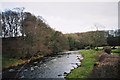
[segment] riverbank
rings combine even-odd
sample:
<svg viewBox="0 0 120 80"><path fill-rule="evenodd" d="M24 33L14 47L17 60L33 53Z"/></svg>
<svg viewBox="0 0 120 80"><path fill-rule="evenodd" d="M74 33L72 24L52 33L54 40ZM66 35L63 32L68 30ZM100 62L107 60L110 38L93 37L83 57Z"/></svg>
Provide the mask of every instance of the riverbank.
<svg viewBox="0 0 120 80"><path fill-rule="evenodd" d="M39 56L35 56L31 58L27 59L18 59L12 58L5 56L2 57L2 69L3 71L10 68L18 66L23 65L32 61L39 60L43 59L45 57L43 56L37 55Z"/></svg>
<svg viewBox="0 0 120 80"><path fill-rule="evenodd" d="M96 51L94 50L82 50L81 49L80 54L82 54L84 58L82 61L81 66L73 70L72 71L71 73L66 76L66 78L85 78L89 75L93 68L93 65L96 61L95 57L96 59Z"/></svg>
<svg viewBox="0 0 120 80"><path fill-rule="evenodd" d="M85 57L84 58L82 62L81 66L71 71L72 72L65 77L69 79L70 78L87 78L91 76L89 75L91 75L94 68L94 64L96 64L96 61L97 63L99 57L98 57L102 52L102 50L97 51L95 50L81 50L80 53L81 54ZM120 54L120 47L116 49L112 49L112 54L116 56L119 56Z"/></svg>
<svg viewBox="0 0 120 80"><path fill-rule="evenodd" d="M6 55L4 56L2 56L2 69L3 71L7 69L19 66L29 63L35 61L44 59L44 57L57 55L57 52L56 54L44 55L37 55L30 57L32 58L28 58L20 59L12 58ZM67 52L65 50L62 52ZM61 52L61 54L62 54L62 53Z"/></svg>
<svg viewBox="0 0 120 80"><path fill-rule="evenodd" d="M89 76L92 72L94 65L97 61L98 57L102 51L102 50L97 51L95 50L80 50L80 55L81 53L84 57L84 59L82 61L81 66L72 70L71 73L66 76L66 78L85 78L89 77ZM7 67L3 69L9 68L8 67L10 68L13 67L20 65L22 65L29 62L30 61L30 59L22 60L11 59L11 61L9 58L5 59L6 61L7 59L6 65L3 66L5 67ZM117 53L120 53L120 49L113 49L112 51L113 55L115 55L119 56L120 54ZM31 61L35 61L34 60L45 58L42 56L35 56L37 57L33 57L31 60ZM11 65L13 66L10 66Z"/></svg>

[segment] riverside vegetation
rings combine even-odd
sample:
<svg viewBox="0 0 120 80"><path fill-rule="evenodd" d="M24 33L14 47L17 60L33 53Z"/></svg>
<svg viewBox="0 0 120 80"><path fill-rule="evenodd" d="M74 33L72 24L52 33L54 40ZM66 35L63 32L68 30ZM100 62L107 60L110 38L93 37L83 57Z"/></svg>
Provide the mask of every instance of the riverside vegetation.
<svg viewBox="0 0 120 80"><path fill-rule="evenodd" d="M63 34L62 32L58 31L56 31L49 26L49 25L42 16L36 16L32 14L29 12L24 12L24 8L14 8L16 9L8 10L4 11L0 13L1 19L2 30L0 36L1 34L2 41L2 45L0 45L1 48L2 46L2 67L3 69L27 63L30 61L39 59L39 60L43 58L44 56L48 56L56 54L63 51L73 50L88 49L94 49L98 50L99 47L98 46L102 47L103 46L111 46L114 48L120 45L120 43L118 40L120 37L120 29L115 30L101 31L92 31L81 33L75 33ZM98 51L92 50L81 50L80 54L84 54L84 59L82 62L81 68L75 69L75 72L73 69L73 73L67 76L70 77L80 77L79 74L83 78L88 75L91 71L92 70L94 61L96 61L95 56L96 58L96 54L94 54ZM115 50L112 51L115 52L119 53L119 51ZM87 68L83 68L86 67L87 65Z"/></svg>
<svg viewBox="0 0 120 80"><path fill-rule="evenodd" d="M118 71L119 71L120 63L120 46L115 49L112 49L112 55L110 55L115 57L111 57L109 58L105 57L107 61L103 60L104 61L103 63L98 61L99 57L103 52L103 49L102 51L100 46L100 49L97 51L92 49L88 50L82 50L81 49L80 54L84 55L84 58L82 62L81 66L75 69L69 74L65 77L69 80L70 77L70 79L73 78L87 78L85 79L90 78L119 78L119 74L120 75ZM100 66L102 67L96 67L96 64ZM110 64L107 64L108 63Z"/></svg>

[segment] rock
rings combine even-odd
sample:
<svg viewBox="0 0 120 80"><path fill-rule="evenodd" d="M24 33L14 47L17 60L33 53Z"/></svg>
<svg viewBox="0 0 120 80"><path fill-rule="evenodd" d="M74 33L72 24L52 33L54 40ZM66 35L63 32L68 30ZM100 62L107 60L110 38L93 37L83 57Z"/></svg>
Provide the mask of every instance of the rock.
<svg viewBox="0 0 120 80"><path fill-rule="evenodd" d="M74 68L76 67L72 66L73 69L76 69Z"/></svg>
<svg viewBox="0 0 120 80"><path fill-rule="evenodd" d="M71 67L76 68L77 68L77 65L74 65Z"/></svg>
<svg viewBox="0 0 120 80"><path fill-rule="evenodd" d="M10 72L16 71L13 69L9 69L9 73Z"/></svg>
<svg viewBox="0 0 120 80"><path fill-rule="evenodd" d="M76 64L78 66L79 66L77 62Z"/></svg>
<svg viewBox="0 0 120 80"><path fill-rule="evenodd" d="M62 76L62 74L57 75L60 76Z"/></svg>
<svg viewBox="0 0 120 80"><path fill-rule="evenodd" d="M67 74L67 72L64 72L64 74Z"/></svg>
<svg viewBox="0 0 120 80"><path fill-rule="evenodd" d="M80 62L76 64L78 65L78 66L82 63Z"/></svg>
<svg viewBox="0 0 120 80"><path fill-rule="evenodd" d="M37 64L39 62L34 62L34 64Z"/></svg>
<svg viewBox="0 0 120 80"><path fill-rule="evenodd" d="M20 77L20 78L24 78L24 75Z"/></svg>
<svg viewBox="0 0 120 80"><path fill-rule="evenodd" d="M64 76L67 76L68 73L66 72L64 72Z"/></svg>
<svg viewBox="0 0 120 80"><path fill-rule="evenodd" d="M42 62L43 61L38 62L41 64Z"/></svg>
<svg viewBox="0 0 120 80"><path fill-rule="evenodd" d="M104 52L108 53L106 54L111 54L111 47L110 46L106 46L105 48L104 46Z"/></svg>
<svg viewBox="0 0 120 80"><path fill-rule="evenodd" d="M24 70L25 72L29 70L27 69Z"/></svg>
<svg viewBox="0 0 120 80"><path fill-rule="evenodd" d="M43 65L46 66L45 62Z"/></svg>
<svg viewBox="0 0 120 80"><path fill-rule="evenodd" d="M31 61L29 60L26 62L29 63Z"/></svg>
<svg viewBox="0 0 120 80"><path fill-rule="evenodd" d="M80 57L76 58L80 60Z"/></svg>
<svg viewBox="0 0 120 80"><path fill-rule="evenodd" d="M66 57L69 58L69 56Z"/></svg>
<svg viewBox="0 0 120 80"><path fill-rule="evenodd" d="M56 61L56 59L52 59L54 60L50 60L52 61Z"/></svg>
<svg viewBox="0 0 120 80"><path fill-rule="evenodd" d="M83 60L83 57L81 57L80 60Z"/></svg>
<svg viewBox="0 0 120 80"><path fill-rule="evenodd" d="M77 57L79 57L78 55Z"/></svg>
<svg viewBox="0 0 120 80"><path fill-rule="evenodd" d="M35 70L33 69L35 68L31 67L31 71Z"/></svg>
<svg viewBox="0 0 120 80"><path fill-rule="evenodd" d="M38 68L38 66L33 66L36 68Z"/></svg>

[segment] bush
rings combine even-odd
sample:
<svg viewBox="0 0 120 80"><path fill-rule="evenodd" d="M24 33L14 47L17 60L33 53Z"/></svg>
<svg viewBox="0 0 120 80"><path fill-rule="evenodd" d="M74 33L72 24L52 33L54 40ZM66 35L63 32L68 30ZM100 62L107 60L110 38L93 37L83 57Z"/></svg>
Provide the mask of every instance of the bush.
<svg viewBox="0 0 120 80"><path fill-rule="evenodd" d="M110 46L106 46L105 48L104 46L104 52L109 53L107 54L111 54L111 47Z"/></svg>

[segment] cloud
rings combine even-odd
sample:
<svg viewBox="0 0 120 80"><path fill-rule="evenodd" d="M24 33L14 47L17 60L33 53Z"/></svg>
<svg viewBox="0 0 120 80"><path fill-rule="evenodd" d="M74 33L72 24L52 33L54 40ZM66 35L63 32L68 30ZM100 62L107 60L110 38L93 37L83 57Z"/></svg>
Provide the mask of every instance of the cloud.
<svg viewBox="0 0 120 80"><path fill-rule="evenodd" d="M56 2L58 3L50 2L52 3L46 2L42 3L42 2L37 3L33 2L28 3L24 2L25 3L4 3L3 9L8 8L20 7L24 7L26 8L25 11L28 11L36 15L38 15L43 16L43 17L48 23L51 27L57 29L55 30L61 31L65 33L78 32L83 32L92 30L96 30L95 26L94 26L96 23L100 25L105 26L103 27L99 26L99 29L116 29L118 26L118 3L112 2L75 2L71 3L67 2Z"/></svg>
<svg viewBox="0 0 120 80"><path fill-rule="evenodd" d="M113 16L113 17L106 16L102 15L104 16L96 15L98 16L94 15L83 15L86 17L82 17L78 19L79 18L75 19L73 19L75 18L71 19L63 17L58 16L44 15L45 14L41 15L45 18L50 26L59 31L62 31L64 33L79 32L83 32L92 30L96 30L95 24L97 24L98 28L98 29L103 30L113 29L117 29L118 26L117 25L118 22L116 17Z"/></svg>

